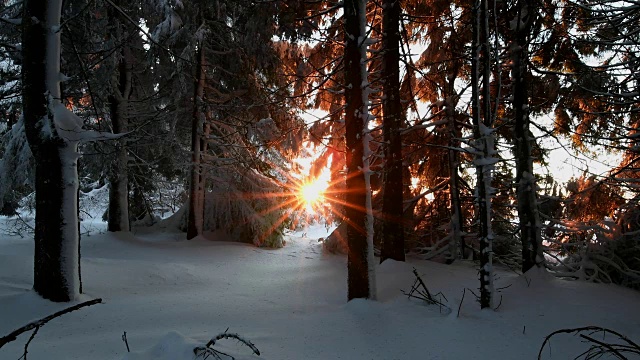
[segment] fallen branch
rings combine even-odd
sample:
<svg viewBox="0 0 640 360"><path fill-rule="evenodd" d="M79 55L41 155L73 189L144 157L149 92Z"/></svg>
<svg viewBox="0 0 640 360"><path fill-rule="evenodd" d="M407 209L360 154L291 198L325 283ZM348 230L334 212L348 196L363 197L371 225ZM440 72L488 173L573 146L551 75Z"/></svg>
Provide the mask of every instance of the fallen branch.
<svg viewBox="0 0 640 360"><path fill-rule="evenodd" d="M27 360L28 348L28 347L31 342L35 337L37 334L40 327L37 327L33 332L26 343L25 342L23 356L19 359L22 359Z"/></svg>
<svg viewBox="0 0 640 360"><path fill-rule="evenodd" d="M127 349L127 352L130 353L130 349L127 338L127 334L125 330L122 336L122 340L125 344Z"/></svg>
<svg viewBox="0 0 640 360"><path fill-rule="evenodd" d="M90 306L102 302L101 298L88 301L70 307L57 312L53 314L36 321L30 323L15 330L9 334L1 338L0 339L0 348L1 348L8 343L16 340L18 336L25 332L35 329L34 333L37 333L40 327L41 327L50 321L65 314L78 310L84 307ZM28 340L31 341L34 335ZM26 354L26 348L25 351Z"/></svg>
<svg viewBox="0 0 640 360"><path fill-rule="evenodd" d="M588 326L571 329L563 329L557 330L546 336L539 351L538 360L542 359L542 353L547 344L550 344L550 339L554 336L561 333L576 334L591 344L588 350L577 356L576 359L582 358L587 359L596 359L606 355L623 360L629 359L624 354L629 354L640 355L640 346L623 335L613 330L595 326ZM595 339L591 335L599 332L603 333L603 337L608 334L611 334L624 343L620 343L606 342ZM583 332L589 333L587 336Z"/></svg>
<svg viewBox="0 0 640 360"><path fill-rule="evenodd" d="M452 310L445 304L438 300L434 297L439 295L445 299L445 301L448 301L444 295L440 292L434 295L432 295L419 275L416 269L414 267L413 272L416 278L413 285L411 289L408 293L403 290L401 290L403 294L407 295L410 298L414 298L422 300L430 304L435 305L439 305L441 310L443 306L450 311Z"/></svg>
<svg viewBox="0 0 640 360"><path fill-rule="evenodd" d="M220 360L222 359L221 355L225 356L233 360L236 359L230 355L212 348L216 343L216 341L223 339L235 339L242 343L251 349L255 355L260 355L260 353L256 346L248 340L242 338L239 334L235 333L227 333L228 329L224 332L211 339L205 346L200 346L193 349L194 353L196 357L202 357L202 359L206 359L212 356L215 360Z"/></svg>

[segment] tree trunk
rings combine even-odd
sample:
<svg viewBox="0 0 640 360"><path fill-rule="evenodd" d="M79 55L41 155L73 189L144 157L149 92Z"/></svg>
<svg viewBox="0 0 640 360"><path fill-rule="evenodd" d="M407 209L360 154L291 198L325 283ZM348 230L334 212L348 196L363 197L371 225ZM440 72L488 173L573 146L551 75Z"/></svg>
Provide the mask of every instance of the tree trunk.
<svg viewBox="0 0 640 360"><path fill-rule="evenodd" d="M528 47L527 38L534 18L533 9L526 1L518 0L518 6L517 25L515 38L510 48L510 54L512 61L513 102L514 116L515 148L517 199L517 206L519 221L519 228L522 246L522 269L523 273L534 266L539 265L543 262L541 231L537 202L537 191L533 169L532 148L533 139L529 129L530 120L529 116L528 87L526 79L527 69Z"/></svg>
<svg viewBox="0 0 640 360"><path fill-rule="evenodd" d="M53 107L60 104L60 31L48 31L60 28L61 0L37 1L25 0L22 24L22 59L23 113L27 138L36 162L35 188L36 208L34 241L35 245L34 258L34 290L44 298L54 301L72 301L80 292L78 207L77 143L60 137L54 121Z"/></svg>
<svg viewBox="0 0 640 360"><path fill-rule="evenodd" d="M203 44L200 42L196 56L198 62L197 64L194 91L192 123L192 160L188 218L187 239L191 239L202 234L203 224L203 209L204 205L203 190L201 180L202 165L201 164L201 142L204 120L204 113L202 109L205 82L204 57Z"/></svg>
<svg viewBox="0 0 640 360"><path fill-rule="evenodd" d="M205 228L206 210L205 204L206 200L207 178L208 174L204 167L201 167L201 171L199 179L200 183L200 190L201 204L200 208L202 219L202 225L203 229ZM203 125L203 133L201 137L201 146L200 150L202 155L206 155L209 151L210 147L209 142L211 131L211 125L205 121ZM215 152L215 146L214 149Z"/></svg>
<svg viewBox="0 0 640 360"><path fill-rule="evenodd" d="M399 27L401 7L400 0L383 0L383 65L382 69L383 87L383 116L384 158L385 159L383 189L381 262L387 259L405 261L403 215L403 185L401 129L403 112L400 100L399 65L399 52L400 40Z"/></svg>
<svg viewBox="0 0 640 360"><path fill-rule="evenodd" d="M481 308L491 308L493 295L492 260L492 242L493 236L491 227L492 167L491 161L493 153L493 134L490 128L492 123L490 89L490 78L491 72L490 63L488 15L487 0L478 0L474 2L473 13L472 74L472 114L476 154L475 160L477 181L476 187L477 197L480 251L480 300ZM482 99L480 95L480 83L482 77ZM483 76L479 74L482 68Z"/></svg>
<svg viewBox="0 0 640 360"><path fill-rule="evenodd" d="M128 198L129 193L128 188L128 158L127 141L126 137L121 137L116 144L116 157L112 165L111 172L109 178L110 183L109 202L108 231L130 231ZM111 120L114 133L126 133L128 130L128 113L129 99L131 95L132 86L131 77L131 50L125 41L122 48L121 57L119 61L117 69L118 73L114 80L114 93L110 98L110 104ZM126 34L122 34L120 29L115 28L119 42L126 38ZM114 25L117 28L118 24Z"/></svg>
<svg viewBox="0 0 640 360"><path fill-rule="evenodd" d="M455 84L455 77L451 76L447 81L447 90L445 104L445 110L447 118L447 124L449 135L448 166L449 166L449 183L451 218L450 222L451 226L450 253L450 262L457 258L458 247L460 250L460 255L464 260L466 257L466 245L462 236L463 216L462 216L460 196L460 188L458 172L459 164L459 155L456 149L460 147L460 143L455 116L456 96L454 84ZM457 73L457 70L451 73Z"/></svg>
<svg viewBox="0 0 640 360"><path fill-rule="evenodd" d="M368 109L364 100L366 95L365 86L367 80L363 75L362 66L365 66L362 49L365 45L362 40L366 35L364 31L365 0L345 0L344 5L344 34L345 48L344 52L345 74L345 100L346 104L345 115L346 162L347 166L345 198L345 220L348 224L347 229L348 257L348 299L372 297L369 263L370 250L369 243L369 224L367 210L367 185L364 160L365 150L365 120L368 116Z"/></svg>

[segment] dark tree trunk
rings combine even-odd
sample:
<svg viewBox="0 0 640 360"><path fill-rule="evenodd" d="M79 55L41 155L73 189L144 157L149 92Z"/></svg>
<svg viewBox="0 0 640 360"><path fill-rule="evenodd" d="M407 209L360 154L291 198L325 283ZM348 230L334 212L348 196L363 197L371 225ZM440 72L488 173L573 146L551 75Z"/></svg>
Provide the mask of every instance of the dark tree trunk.
<svg viewBox="0 0 640 360"><path fill-rule="evenodd" d="M202 227L205 228L205 219L206 209L205 204L206 200L207 178L207 172L204 167L201 167L201 171L199 179L200 183L200 188L201 204L200 208L202 219ZM211 132L211 128L210 124L205 121L203 125L203 132L201 138L201 146L200 150L202 155L205 155L210 151L209 140Z"/></svg>
<svg viewBox="0 0 640 360"><path fill-rule="evenodd" d="M34 290L44 298L54 301L71 301L80 292L79 275L79 235L77 205L78 180L77 175L77 145L61 138L55 129L53 117L48 107L48 96L52 97L51 102L59 101L60 94L59 77L59 62L50 60L59 57L59 34L49 34L47 29L58 25L60 9L52 5L61 3L25 0L22 24L22 55L23 113L27 138L36 162L35 185L36 208L34 241L35 245L34 258ZM50 18L52 22L46 21L48 11L54 12ZM46 51L48 47L50 52L48 62Z"/></svg>
<svg viewBox="0 0 640 360"><path fill-rule="evenodd" d="M403 114L400 96L399 69L399 54L400 38L399 27L401 7L400 0L383 0L383 65L382 69L383 87L383 120L384 154L385 163L384 170L382 217L382 231L381 262L387 259L405 261L403 214L403 184L401 131Z"/></svg>
<svg viewBox="0 0 640 360"><path fill-rule="evenodd" d="M191 239L201 234L203 226L203 209L204 205L203 190L201 180L202 167L201 162L201 141L203 129L204 117L204 113L202 109L205 82L204 57L203 44L200 44L196 55L197 61L196 74L194 88L194 98L192 122L192 161L190 187L189 206L187 229L187 239Z"/></svg>
<svg viewBox="0 0 640 360"><path fill-rule="evenodd" d="M522 247L522 271L525 272L534 266L539 265L543 260L541 233L537 202L537 195L535 179L533 170L532 145L534 140L529 128L530 124L528 94L529 90L526 78L527 72L528 44L527 40L534 17L534 7L523 0L518 0L518 26L515 31L515 38L511 46L513 97L515 144L516 178L517 192L517 206Z"/></svg>
<svg viewBox="0 0 640 360"><path fill-rule="evenodd" d="M74 300L69 296L72 292L66 280L65 274L66 270L63 257L67 249L64 249L64 235L62 224L67 220L63 218L61 210L65 205L63 191L57 190L63 188L62 160L60 155L61 145L51 141L45 141L38 146L37 154L35 183L36 201L35 248L34 279L34 290L43 297L50 300L64 302Z"/></svg>
<svg viewBox="0 0 640 360"><path fill-rule="evenodd" d="M367 223L366 202L366 184L364 170L364 118L368 113L364 101L363 85L364 81L361 66L362 56L360 47L365 45L360 43L365 35L361 28L361 17L364 11L363 0L344 0L344 40L346 44L344 52L345 80L345 98L346 162L347 166L345 198L345 220L347 224L348 262L348 299L363 298L371 298L368 259Z"/></svg>
<svg viewBox="0 0 640 360"><path fill-rule="evenodd" d="M116 141L116 156L113 162L109 179L110 183L109 202L108 231L130 231L129 217L128 190L128 158L127 141L124 136ZM121 57L117 67L118 75L117 77L118 81L114 86L114 93L110 98L110 104L111 120L114 133L124 133L128 131L128 107L132 89L131 74L131 52L129 46L125 43L122 48ZM115 36L121 41L126 38L127 34L120 34L120 30L114 30L121 36Z"/></svg>
<svg viewBox="0 0 640 360"><path fill-rule="evenodd" d="M491 258L492 254L491 243L492 238L491 227L491 214L490 210L491 198L491 172L484 162L491 156L486 131L491 125L490 76L491 72L490 65L488 17L488 11L487 0L476 0L473 9L472 72L472 114L474 137L476 141L476 148L480 153L476 156L476 160L481 162L476 165L477 186L476 184L478 213L480 262L480 300L481 308L491 307L492 293L492 279ZM482 78L482 99L480 95L480 86Z"/></svg>
<svg viewBox="0 0 640 360"><path fill-rule="evenodd" d="M460 198L460 180L458 175L459 161L459 152L455 149L460 147L460 134L458 134L455 112L456 103L455 99L457 95L455 91L455 76L451 76L447 81L447 86L445 106L445 110L447 118L447 124L449 135L448 163L449 167L449 183L451 218L450 263L456 258L458 246L460 250L460 255L463 259L466 258L466 245L462 233L463 220L461 203ZM458 72L457 68L453 73L454 74Z"/></svg>

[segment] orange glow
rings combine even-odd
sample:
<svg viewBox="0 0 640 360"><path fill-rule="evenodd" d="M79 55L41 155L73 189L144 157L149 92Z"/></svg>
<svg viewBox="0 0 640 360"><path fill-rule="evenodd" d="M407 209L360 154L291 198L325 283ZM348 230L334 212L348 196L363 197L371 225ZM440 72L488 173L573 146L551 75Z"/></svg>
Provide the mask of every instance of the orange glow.
<svg viewBox="0 0 640 360"><path fill-rule="evenodd" d="M242 197L248 199L275 199L272 206L259 212L260 216L278 212L282 213L274 222L260 237L265 239L283 223L290 221L289 228L294 229L302 222L318 221L318 219L323 218L330 223L332 214L340 219L345 216L339 211L344 207L355 207L340 198L339 193L343 191L334 189L337 180L331 181L331 157L318 174L311 170L313 157L315 153L311 147L307 147L308 155L294 160L298 165L295 172L281 171L280 175L285 179L282 183L283 187L281 192L267 192L243 193ZM335 210L333 205L338 205Z"/></svg>
<svg viewBox="0 0 640 360"><path fill-rule="evenodd" d="M303 182L300 187L298 191L300 197L305 204L308 209L314 209L325 201L324 194L329 185L329 182L321 177L317 179L310 181Z"/></svg>

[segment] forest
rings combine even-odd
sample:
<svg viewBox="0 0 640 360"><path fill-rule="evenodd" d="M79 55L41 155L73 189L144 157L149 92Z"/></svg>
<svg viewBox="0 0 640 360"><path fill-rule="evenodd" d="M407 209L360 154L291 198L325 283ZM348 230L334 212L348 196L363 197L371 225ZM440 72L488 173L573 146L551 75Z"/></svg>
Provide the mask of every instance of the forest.
<svg viewBox="0 0 640 360"><path fill-rule="evenodd" d="M640 289L640 3L634 0L93 0L0 0L0 239L32 239L32 290L42 298L67 304L84 297L84 243L91 235L85 222L104 222L104 232L118 239L149 232L177 234L184 246L222 239L270 251L293 246L320 227L328 230L314 239L325 254L346 254L346 301L377 298L376 269L382 262L428 261L446 266L472 266L477 272L473 293L480 308L498 309L502 303L499 274L543 274L562 279ZM442 305L424 286L429 301Z"/></svg>

